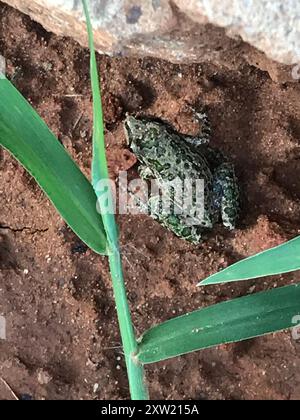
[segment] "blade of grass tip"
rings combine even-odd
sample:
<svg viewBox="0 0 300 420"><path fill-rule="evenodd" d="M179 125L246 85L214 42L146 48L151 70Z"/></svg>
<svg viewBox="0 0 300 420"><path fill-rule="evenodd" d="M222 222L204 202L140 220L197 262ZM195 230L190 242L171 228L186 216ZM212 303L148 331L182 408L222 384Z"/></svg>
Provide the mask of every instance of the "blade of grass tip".
<svg viewBox="0 0 300 420"><path fill-rule="evenodd" d="M101 91L94 45L93 32L87 4L86 0L82 0L84 10L86 17L91 57L90 62L91 79L93 99L93 116L94 120L93 129L93 151L92 174L92 184L99 200L99 204L104 225L108 239L108 255L113 286L117 312L125 357L130 388L131 397L135 400L144 400L148 399L148 392L144 378L144 370L143 366L137 359L138 346L131 318L127 297L120 253L117 227L112 205L113 201L112 193L110 188L104 138L103 109L102 111ZM105 181L107 190L105 191L106 199L108 199L108 210L104 205L103 199L101 200L102 192L99 186L99 181Z"/></svg>
<svg viewBox="0 0 300 420"><path fill-rule="evenodd" d="M92 171L92 184L98 198L98 201L108 238L109 245L114 248L118 240L118 231L114 219L114 215L105 207L104 209L104 200L101 200L102 194L100 182L103 181L107 181L109 186L109 176L106 156L104 136L104 124L101 94L101 90L99 76L97 66L96 54L94 44L94 39L92 26L89 12L86 0L82 0L86 18L89 44L90 54L90 65L91 83L93 98L93 148ZM111 195L111 191L106 191L106 197Z"/></svg>
<svg viewBox="0 0 300 420"><path fill-rule="evenodd" d="M244 259L209 277L198 284L198 286L204 286L241 281L259 278L296 271L300 269L300 236L293 239L278 246L256 254Z"/></svg>

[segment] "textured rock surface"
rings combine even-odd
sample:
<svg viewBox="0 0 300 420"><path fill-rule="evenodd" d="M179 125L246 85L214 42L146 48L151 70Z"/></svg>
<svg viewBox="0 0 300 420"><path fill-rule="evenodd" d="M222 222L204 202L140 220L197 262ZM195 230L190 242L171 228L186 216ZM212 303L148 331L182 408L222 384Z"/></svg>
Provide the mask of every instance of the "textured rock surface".
<svg viewBox="0 0 300 420"><path fill-rule="evenodd" d="M230 33L240 35L243 39L259 49L265 52L270 58L286 64L293 64L300 61L300 0L195 0L174 0L178 7L196 21L203 20L203 15L210 22L229 29Z"/></svg>
<svg viewBox="0 0 300 420"><path fill-rule="evenodd" d="M176 62L190 63L208 61L231 68L238 68L246 61L268 72L273 79L281 82L293 80L291 68L267 59L265 55L243 43L242 39L248 42L267 54L272 59L289 65L300 62L300 4L297 0L225 0L175 0L171 1L167 0L90 0L92 19L95 30L95 40L98 51L109 54L120 55L134 54L154 56ZM28 14L47 29L61 35L72 36L83 45L87 45L87 35L82 11L81 0L4 0L9 4ZM223 29L206 23L208 22L224 27L230 36L226 37ZM235 34L242 37L231 37Z"/></svg>
<svg viewBox="0 0 300 420"><path fill-rule="evenodd" d="M131 39L140 35L146 36L151 33L161 33L169 31L176 26L177 21L168 0L90 0L90 6L91 16L95 32L95 40L97 48L100 52L112 54L121 53L123 45L127 45ZM83 45L87 45L87 38L85 25L83 17L81 0L6 0L6 3L20 10L39 22L47 29L61 35L72 36Z"/></svg>

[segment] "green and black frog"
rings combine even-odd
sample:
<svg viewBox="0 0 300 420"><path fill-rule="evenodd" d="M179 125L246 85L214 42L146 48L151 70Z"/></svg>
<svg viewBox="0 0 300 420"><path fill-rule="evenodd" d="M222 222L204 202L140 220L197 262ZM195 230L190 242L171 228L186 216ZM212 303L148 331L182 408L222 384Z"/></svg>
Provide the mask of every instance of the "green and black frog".
<svg viewBox="0 0 300 420"><path fill-rule="evenodd" d="M214 149L209 146L211 131L206 113L197 113L196 116L201 126L201 131L198 136L183 135L175 131L168 123L146 118L136 118L132 116L127 117L124 124L128 144L140 163L139 171L141 178L145 180L154 179L158 181L161 190L166 189L169 196L174 198L174 202L173 211L164 211L162 204L162 197L161 193L149 199L148 206L151 216L178 236L194 243L199 243L204 232L211 230L220 220L225 227L231 230L235 228L239 213L239 189L233 165L219 150ZM187 213L186 209L181 213L174 210L177 206L176 199L169 190L170 182L177 180L183 181L188 180L204 180L203 210L198 214L197 210L192 205L192 214Z"/></svg>

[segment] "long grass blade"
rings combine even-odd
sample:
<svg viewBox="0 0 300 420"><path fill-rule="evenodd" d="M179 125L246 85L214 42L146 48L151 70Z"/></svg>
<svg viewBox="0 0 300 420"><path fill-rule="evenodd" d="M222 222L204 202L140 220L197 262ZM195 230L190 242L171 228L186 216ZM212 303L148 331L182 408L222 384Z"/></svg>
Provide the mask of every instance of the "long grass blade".
<svg viewBox="0 0 300 420"><path fill-rule="evenodd" d="M229 301L205 308L173 319L154 327L144 334L140 340L138 358L140 362L145 364L157 362L191 352L227 343L235 342L260 336L296 326L296 316L300 314L300 284L298 284L252 295Z"/></svg>
<svg viewBox="0 0 300 420"><path fill-rule="evenodd" d="M0 145L9 151L27 170L34 178L50 199L58 211L72 229L91 249L100 254L105 254L107 246L106 236L101 218L96 209L97 198L90 183L77 166L44 122L25 99L6 78L0 78Z"/></svg>

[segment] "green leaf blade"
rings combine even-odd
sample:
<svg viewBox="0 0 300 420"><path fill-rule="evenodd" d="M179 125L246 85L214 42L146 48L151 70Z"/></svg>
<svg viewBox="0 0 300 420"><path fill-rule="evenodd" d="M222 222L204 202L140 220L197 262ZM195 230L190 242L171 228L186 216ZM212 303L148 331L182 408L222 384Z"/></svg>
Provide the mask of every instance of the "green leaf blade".
<svg viewBox="0 0 300 420"><path fill-rule="evenodd" d="M104 226L110 248L114 248L118 247L118 229L116 225L114 209L106 207L106 197L110 203L109 207L112 207L113 199L111 185L109 179L109 174L108 170L105 146L104 127L103 110L102 106L101 91L94 41L94 37L88 6L86 0L82 0L87 25L90 54L90 72L93 102L93 146L92 169L92 184L95 192L98 198L98 202L101 212ZM104 191L108 186L108 190L105 194ZM103 198L103 192L105 196Z"/></svg>
<svg viewBox="0 0 300 420"><path fill-rule="evenodd" d="M147 331L140 340L138 358L141 363L147 364L157 362L191 352L223 344L241 341L279 331L295 326L292 319L300 313L300 284L268 291L225 302L196 311L168 321Z"/></svg>
<svg viewBox="0 0 300 420"><path fill-rule="evenodd" d="M0 79L0 145L9 151L27 170L34 178L47 195L63 218L72 229L91 249L100 254L106 254L106 237L101 217L96 208L97 197L90 183L77 166L47 126L31 106L7 79Z"/></svg>
<svg viewBox="0 0 300 420"><path fill-rule="evenodd" d="M237 281L241 281L274 275L296 271L300 269L300 237L297 237L292 240L278 246L255 255L238 262L230 266L224 270L213 275L198 284L199 286L203 286L226 283Z"/></svg>

